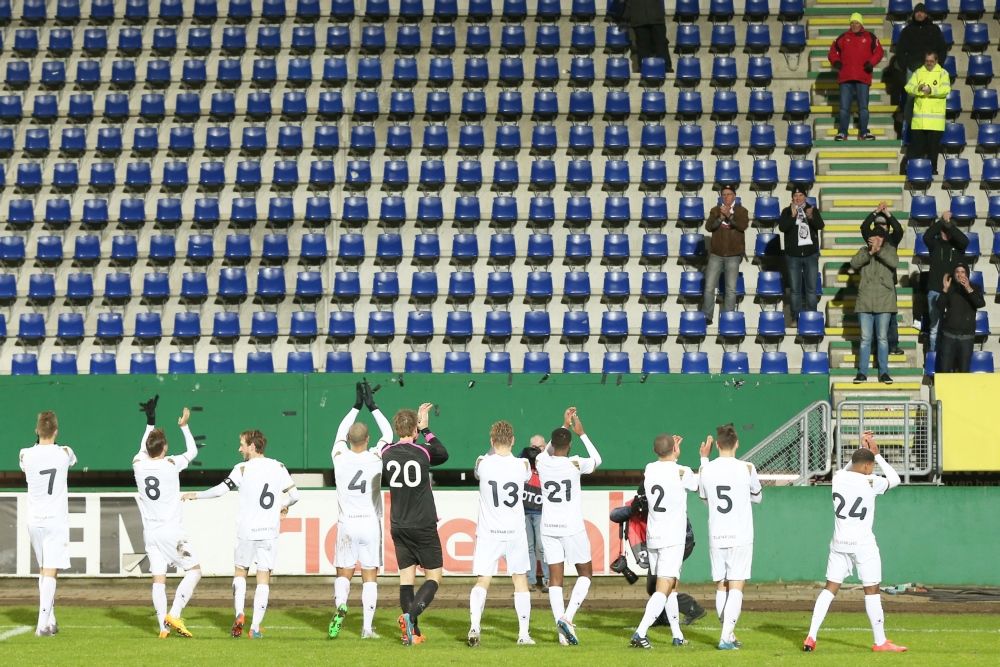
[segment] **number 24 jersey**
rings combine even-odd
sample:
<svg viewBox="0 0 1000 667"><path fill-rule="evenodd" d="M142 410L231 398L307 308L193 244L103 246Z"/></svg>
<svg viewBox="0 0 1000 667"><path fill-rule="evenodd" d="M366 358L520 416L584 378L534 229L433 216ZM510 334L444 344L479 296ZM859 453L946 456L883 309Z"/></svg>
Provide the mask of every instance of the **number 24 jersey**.
<svg viewBox="0 0 1000 667"><path fill-rule="evenodd" d="M230 488L239 488L239 507L237 523L237 538L243 540L269 540L278 538L280 523L280 513L284 504L281 495L294 487L294 483L284 465L276 460L265 457L255 457L237 465L224 482Z"/></svg>
<svg viewBox="0 0 1000 667"><path fill-rule="evenodd" d="M858 549L876 545L876 540L872 530L875 516L875 497L884 494L890 487L887 478L876 475L867 475L847 470L841 470L834 473L832 485L832 495L835 520L831 549L835 551L851 553Z"/></svg>

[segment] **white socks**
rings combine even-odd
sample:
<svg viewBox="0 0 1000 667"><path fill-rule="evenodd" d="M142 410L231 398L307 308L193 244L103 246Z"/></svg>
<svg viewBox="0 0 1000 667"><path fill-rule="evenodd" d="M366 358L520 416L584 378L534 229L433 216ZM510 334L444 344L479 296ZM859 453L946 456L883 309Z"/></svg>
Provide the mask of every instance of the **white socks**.
<svg viewBox="0 0 1000 667"><path fill-rule="evenodd" d="M815 603L810 628L807 636L816 639L821 625L835 597L834 593L824 588L818 595Z"/></svg>
<svg viewBox="0 0 1000 667"><path fill-rule="evenodd" d="M647 602L644 614L640 623L635 632L640 636L645 637L650 627L663 610L668 598L662 593L657 591L652 594Z"/></svg>
<svg viewBox="0 0 1000 667"><path fill-rule="evenodd" d="M576 613L582 605L589 591L591 583L590 578L581 576L577 578L571 594L569 602L566 609L565 615L568 621L572 623Z"/></svg>
<svg viewBox="0 0 1000 667"><path fill-rule="evenodd" d="M158 626L160 630L164 629L165 618L167 611L167 601L166 588L164 583L152 583L152 598L153 604L158 620Z"/></svg>
<svg viewBox="0 0 1000 667"><path fill-rule="evenodd" d="M339 576L335 579L334 586L334 597L335 607L339 607L347 604L351 582L349 578Z"/></svg>
<svg viewBox="0 0 1000 667"><path fill-rule="evenodd" d="M514 592L514 605L516 613L518 617L519 631L519 638L524 638L529 636L529 626L531 606L530 599L530 592L527 591L523 592Z"/></svg>
<svg viewBox="0 0 1000 667"><path fill-rule="evenodd" d="M170 612L170 616L177 618L181 616L185 607L190 600L197 585L201 577L201 569L192 569L187 572L178 586L175 593L175 597Z"/></svg>
<svg viewBox="0 0 1000 667"><path fill-rule="evenodd" d="M716 589L715 604L717 615L721 623L723 617L724 608L727 600L727 591Z"/></svg>
<svg viewBox="0 0 1000 667"><path fill-rule="evenodd" d="M680 629L678 596L676 590L667 597L665 605L666 613L669 623L672 635L674 639L683 639L684 635Z"/></svg>
<svg viewBox="0 0 1000 667"><path fill-rule="evenodd" d="M563 596L563 588L560 586L549 586L549 596L551 609L555 620L557 623L565 614L565 604Z"/></svg>
<svg viewBox="0 0 1000 667"><path fill-rule="evenodd" d="M372 630L372 624L377 602L377 582L365 582L362 586L362 592L361 596L363 611L363 631L367 632Z"/></svg>
<svg viewBox="0 0 1000 667"><path fill-rule="evenodd" d="M722 632L720 642L729 642L733 641L734 632L741 610L743 595L742 591L733 589L728 592L726 603L723 612L723 619Z"/></svg>
<svg viewBox="0 0 1000 667"><path fill-rule="evenodd" d="M54 604L54 599L56 587L56 578L44 576L40 578L39 587L39 611L37 625L37 630L43 630L49 626Z"/></svg>
<svg viewBox="0 0 1000 667"><path fill-rule="evenodd" d="M864 599L865 603L865 608L870 621L873 633L873 640L875 645L883 645L887 640L884 628L884 616L879 593L871 595L866 594Z"/></svg>
<svg viewBox="0 0 1000 667"><path fill-rule="evenodd" d="M487 589L477 585L473 587L470 593L470 629L478 633L481 628L481 620L485 605L487 596Z"/></svg>
<svg viewBox="0 0 1000 667"><path fill-rule="evenodd" d="M244 614L246 590L246 581L245 577L234 577L232 586L234 602L234 612L237 617Z"/></svg>
<svg viewBox="0 0 1000 667"><path fill-rule="evenodd" d="M267 609L269 594L269 584L257 584L255 589L253 614L251 626L251 630L260 632L260 624L263 620Z"/></svg>

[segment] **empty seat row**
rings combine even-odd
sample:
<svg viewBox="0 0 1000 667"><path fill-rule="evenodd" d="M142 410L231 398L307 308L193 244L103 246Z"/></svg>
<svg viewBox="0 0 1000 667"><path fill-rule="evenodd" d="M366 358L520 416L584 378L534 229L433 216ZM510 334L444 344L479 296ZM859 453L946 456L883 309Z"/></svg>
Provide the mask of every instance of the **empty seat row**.
<svg viewBox="0 0 1000 667"><path fill-rule="evenodd" d="M937 220L940 212L936 199L933 195L919 194L911 195L910 219L920 224L930 224ZM950 198L949 209L952 213L952 218L957 224L968 225L973 223L978 217L975 198L970 195L957 195ZM991 195L988 202L987 222L992 225L1000 225L1000 195Z"/></svg>

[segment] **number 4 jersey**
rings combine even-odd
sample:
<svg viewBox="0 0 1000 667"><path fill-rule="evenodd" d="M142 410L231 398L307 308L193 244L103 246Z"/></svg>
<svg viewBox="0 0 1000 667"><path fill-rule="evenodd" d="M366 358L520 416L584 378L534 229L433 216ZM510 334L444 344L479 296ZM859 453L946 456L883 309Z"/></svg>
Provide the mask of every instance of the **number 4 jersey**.
<svg viewBox="0 0 1000 667"><path fill-rule="evenodd" d="M283 504L280 496L294 488L294 483L284 465L276 460L261 456L252 458L236 466L223 483L231 489L239 488L239 507L237 523L237 538L243 540L269 540L278 538L280 523L280 514Z"/></svg>
<svg viewBox="0 0 1000 667"><path fill-rule="evenodd" d="M841 470L834 473L832 485L833 506L835 517L833 538L831 544L831 551L853 553L862 548L876 545L876 540L872 530L875 516L875 497L884 494L890 487L890 482L884 477L876 475L866 475L848 470Z"/></svg>
<svg viewBox="0 0 1000 667"><path fill-rule="evenodd" d="M754 541L753 517L751 503L761 501L761 486L754 464L731 457L720 457L702 465L699 475L700 480L699 495L709 506L709 547L719 549L751 545Z"/></svg>
<svg viewBox="0 0 1000 667"><path fill-rule="evenodd" d="M475 471L479 481L480 497L477 537L489 536L499 540L509 540L518 535L524 534L526 530L522 500L524 484L532 476L528 460L506 455L489 454L478 458Z"/></svg>

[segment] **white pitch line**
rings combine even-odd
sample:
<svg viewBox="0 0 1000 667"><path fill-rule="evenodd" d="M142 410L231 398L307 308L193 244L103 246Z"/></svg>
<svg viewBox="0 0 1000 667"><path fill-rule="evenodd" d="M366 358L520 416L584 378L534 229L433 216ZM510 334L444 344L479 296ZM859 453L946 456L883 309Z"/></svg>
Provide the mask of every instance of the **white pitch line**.
<svg viewBox="0 0 1000 667"><path fill-rule="evenodd" d="M31 626L13 626L13 628L4 632L0 633L0 641L4 641L8 639L31 631Z"/></svg>

